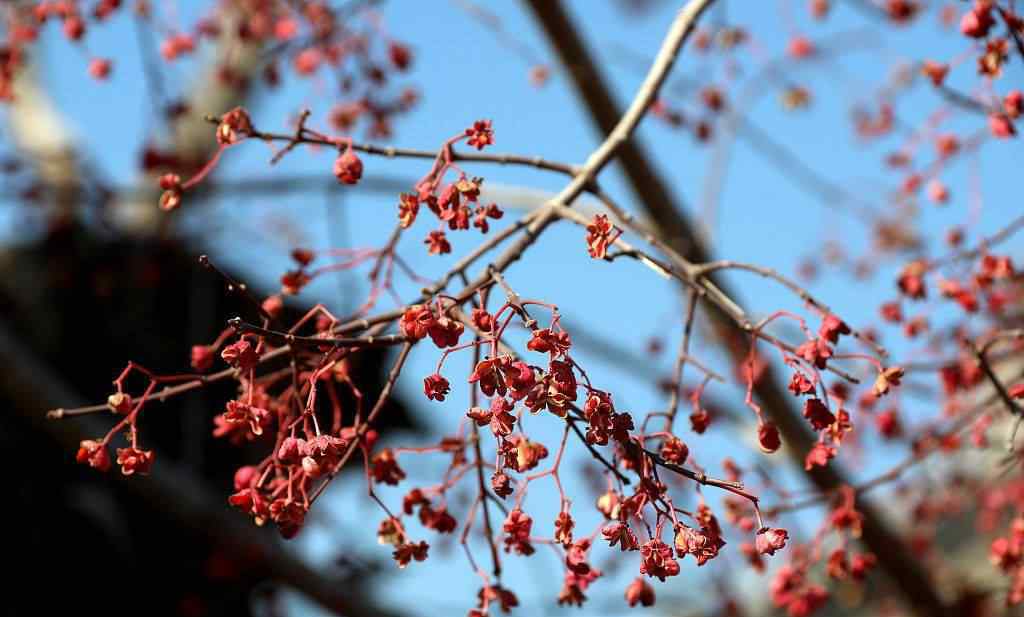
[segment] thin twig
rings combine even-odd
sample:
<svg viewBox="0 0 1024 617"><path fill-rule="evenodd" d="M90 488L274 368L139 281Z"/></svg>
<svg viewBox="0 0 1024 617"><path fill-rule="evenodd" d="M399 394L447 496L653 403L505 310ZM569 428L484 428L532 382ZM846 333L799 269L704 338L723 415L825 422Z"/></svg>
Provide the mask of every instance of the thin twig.
<svg viewBox="0 0 1024 617"><path fill-rule="evenodd" d="M295 348L313 349L319 351L326 351L330 348L358 348L392 346L410 342L409 336L399 334L361 337L349 337L335 338L331 337L303 336L268 329L244 322L239 316L228 320L228 325L239 333L253 333L279 343L283 343Z"/></svg>
<svg viewBox="0 0 1024 617"><path fill-rule="evenodd" d="M689 290L684 329L673 373L672 389L668 406L664 431L672 432L675 418L677 414L684 371L685 366L689 358L689 347L699 293L695 290Z"/></svg>

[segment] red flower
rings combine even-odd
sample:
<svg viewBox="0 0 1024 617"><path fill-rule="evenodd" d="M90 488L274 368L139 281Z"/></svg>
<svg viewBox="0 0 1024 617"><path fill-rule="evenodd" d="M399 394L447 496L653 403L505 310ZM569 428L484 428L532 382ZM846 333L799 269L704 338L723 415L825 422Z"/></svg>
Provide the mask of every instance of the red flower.
<svg viewBox="0 0 1024 617"><path fill-rule="evenodd" d="M903 317L901 307L898 301L892 301L881 304L880 311L882 319L891 323L898 323L902 321Z"/></svg>
<svg viewBox="0 0 1024 617"><path fill-rule="evenodd" d="M703 565L718 555L721 548L725 546L725 542L717 528L717 522L712 526L704 526L699 530L683 525L677 532L674 540L677 552L681 557L689 554L694 556L699 567Z"/></svg>
<svg viewBox="0 0 1024 617"><path fill-rule="evenodd" d="M447 379L436 373L429 376L424 379L424 392L429 400L444 401L446 396L450 391L450 385Z"/></svg>
<svg viewBox="0 0 1024 617"><path fill-rule="evenodd" d="M94 78L98 80L105 80L110 74L112 67L112 63L109 59L101 58L95 58L90 61L88 69L89 74Z"/></svg>
<svg viewBox="0 0 1024 617"><path fill-rule="evenodd" d="M394 486L406 477L405 473L398 464L393 451L389 448L385 448L373 456L370 462L371 464L370 474L376 483L382 483Z"/></svg>
<svg viewBox="0 0 1024 617"><path fill-rule="evenodd" d="M165 173L158 180L159 187L164 190L175 190L179 192L183 190L182 187L180 176L170 173Z"/></svg>
<svg viewBox="0 0 1024 617"><path fill-rule="evenodd" d="M725 106L725 97L723 93L719 88L713 86L704 88L700 93L700 97L705 106L712 111L719 111Z"/></svg>
<svg viewBox="0 0 1024 617"><path fill-rule="evenodd" d="M1004 97L1003 104L1004 109L1007 116L1012 119L1018 118L1024 111L1024 94L1019 90L1013 90Z"/></svg>
<svg viewBox="0 0 1024 617"><path fill-rule="evenodd" d="M281 295L276 294L267 297L261 304L261 308L269 315L276 318L280 315L284 307L284 304Z"/></svg>
<svg viewBox="0 0 1024 617"><path fill-rule="evenodd" d="M994 113L989 116L989 125L990 131L994 137L1003 139L1012 137L1016 135L1016 129L1010 117L1002 113Z"/></svg>
<svg viewBox="0 0 1024 617"><path fill-rule="evenodd" d="M585 576L591 572L591 567L586 560L591 543L589 539L585 538L577 542L567 549L566 554L566 566L575 574L581 576Z"/></svg>
<svg viewBox="0 0 1024 617"><path fill-rule="evenodd" d="M582 606L587 599L583 592L583 588L580 583L580 576L571 571L566 572L562 588L561 588L557 597L558 605Z"/></svg>
<svg viewBox="0 0 1024 617"><path fill-rule="evenodd" d="M184 190L182 186L180 177L175 174L168 173L163 175L159 178L159 185L163 192L160 197L159 204L160 208L166 211L170 211L175 209L180 205L182 196Z"/></svg>
<svg viewBox="0 0 1024 617"><path fill-rule="evenodd" d="M790 617L807 617L815 612L823 606L827 602L828 596L828 592L823 588L819 586L810 586L805 589L788 603L787 612Z"/></svg>
<svg viewBox="0 0 1024 617"><path fill-rule="evenodd" d="M688 448L683 441L675 437L670 437L663 443L660 453L661 457L667 461L679 465L685 464L689 454Z"/></svg>
<svg viewBox="0 0 1024 617"><path fill-rule="evenodd" d="M454 189L461 195L466 198L469 202L476 202L480 194L480 187L484 179L480 177L467 178L464 174L458 179L454 185Z"/></svg>
<svg viewBox="0 0 1024 617"><path fill-rule="evenodd" d="M813 428L819 431L824 430L837 421L835 417L819 398L810 398L805 402L803 414L810 422Z"/></svg>
<svg viewBox="0 0 1024 617"><path fill-rule="evenodd" d="M231 145L252 133L253 128L249 114L244 108L237 107L222 115L220 122L217 128L216 135L217 142L222 145Z"/></svg>
<svg viewBox="0 0 1024 617"><path fill-rule="evenodd" d="M296 73L300 75L309 75L316 71L320 65L322 60L322 54L316 48L307 48L296 55L293 62Z"/></svg>
<svg viewBox="0 0 1024 617"><path fill-rule="evenodd" d="M614 547L617 543L622 551L627 551L638 550L640 546L637 537L627 523L621 522L615 522L602 529L602 534L609 543L609 546Z"/></svg>
<svg viewBox="0 0 1024 617"><path fill-rule="evenodd" d="M363 171L363 163L351 148L348 148L334 161L333 172L339 183L350 185L356 185L361 178Z"/></svg>
<svg viewBox="0 0 1024 617"><path fill-rule="evenodd" d="M943 159L949 158L957 153L960 148L960 143L956 136L952 134L945 134L937 137L935 143L938 156Z"/></svg>
<svg viewBox="0 0 1024 617"><path fill-rule="evenodd" d="M311 458L321 465L332 466L337 463L343 454L344 450L348 444L344 439L328 435L320 434L306 441L302 450L307 458Z"/></svg>
<svg viewBox="0 0 1024 617"><path fill-rule="evenodd" d="M412 560L421 562L427 559L429 546L426 542L422 541L418 543L404 543L398 545L393 553L393 557L399 567L404 569Z"/></svg>
<svg viewBox="0 0 1024 617"><path fill-rule="evenodd" d="M770 593L772 598L772 602L778 607L783 607L796 598L799 590L804 584L805 580L805 570L788 564L782 566L776 573L770 586Z"/></svg>
<svg viewBox="0 0 1024 617"><path fill-rule="evenodd" d="M536 467L549 454L547 449L543 444L530 441L522 436L515 436L504 440L502 453L505 457L505 466L519 472L527 471Z"/></svg>
<svg viewBox="0 0 1024 617"><path fill-rule="evenodd" d="M160 52L164 59L170 61L176 59L177 57L194 51L195 45L195 39L190 35L182 33L170 36L161 43Z"/></svg>
<svg viewBox="0 0 1024 617"><path fill-rule="evenodd" d="M429 499L425 496L420 488L413 488L403 498L403 510L406 515L411 515L416 507L430 504Z"/></svg>
<svg viewBox="0 0 1024 617"><path fill-rule="evenodd" d="M471 316L471 320L476 327L482 332L489 333L493 330L495 324L493 315L492 315L483 308L478 307L473 309Z"/></svg>
<svg viewBox="0 0 1024 617"><path fill-rule="evenodd" d="M236 491L240 491L251 486L258 476L259 470L253 466L242 466L236 470L233 480L233 484Z"/></svg>
<svg viewBox="0 0 1024 617"><path fill-rule="evenodd" d="M821 337L834 344L838 342L839 335L847 335L851 334L851 330L847 324L833 314L829 314L823 320L818 332Z"/></svg>
<svg viewBox="0 0 1024 617"><path fill-rule="evenodd" d="M826 368L828 359L832 357L832 351L823 337L812 340L809 340L799 346L795 349L795 353L809 363L821 370Z"/></svg>
<svg viewBox="0 0 1024 617"><path fill-rule="evenodd" d="M987 279L1006 279L1011 278L1016 274L1010 257L1006 256L999 256L987 254L982 257L981 264L982 275Z"/></svg>
<svg viewBox="0 0 1024 617"><path fill-rule="evenodd" d="M621 232L613 234L615 229L605 214L596 214L591 224L586 227L587 232L586 241L588 248L588 252L591 257L597 259L605 259L608 247L611 245Z"/></svg>
<svg viewBox="0 0 1024 617"><path fill-rule="evenodd" d="M485 146L494 144L493 133L490 120L478 120L470 127L465 130L465 135L468 137L467 144L474 147L478 150L482 150Z"/></svg>
<svg viewBox="0 0 1024 617"><path fill-rule="evenodd" d="M823 466L827 465L828 461L835 457L837 452L835 448L818 441L812 448L805 457L805 470L809 470L816 466Z"/></svg>
<svg viewBox="0 0 1024 617"><path fill-rule="evenodd" d="M850 567L846 550L842 548L838 548L830 553L827 562L826 571L829 577L836 580L843 580L848 576Z"/></svg>
<svg viewBox="0 0 1024 617"><path fill-rule="evenodd" d="M550 389L549 396L557 393L563 395L570 400L576 400L578 384L571 364L560 360L553 360L549 362L547 379L548 378Z"/></svg>
<svg viewBox="0 0 1024 617"><path fill-rule="evenodd" d="M451 246L446 237L445 233L442 231L434 230L429 233L427 238L423 243L428 245L428 254L434 255L437 254L447 254L451 252Z"/></svg>
<svg viewBox="0 0 1024 617"><path fill-rule="evenodd" d="M481 589L478 593L478 597L483 607L485 600L487 603L498 602L501 611L505 613L509 612L511 608L518 606L518 600L514 593L498 585L494 585Z"/></svg>
<svg viewBox="0 0 1024 617"><path fill-rule="evenodd" d="M529 542L531 527L532 529L532 518L517 508L510 511L503 525L505 549L506 553L514 549L517 554L524 555L531 555L535 550Z"/></svg>
<svg viewBox="0 0 1024 617"><path fill-rule="evenodd" d="M389 516L380 522L377 531L377 539L379 544L389 544L396 547L404 542L405 535L400 523L396 518Z"/></svg>
<svg viewBox="0 0 1024 617"><path fill-rule="evenodd" d="M921 72L929 78L936 87L941 86L950 68L948 64L940 63L932 61L925 61L922 66Z"/></svg>
<svg viewBox="0 0 1024 617"><path fill-rule="evenodd" d="M625 594L625 598L628 604L632 607L639 603L646 608L655 604L655 591L653 587L642 578L638 577L626 588Z"/></svg>
<svg viewBox="0 0 1024 617"><path fill-rule="evenodd" d="M766 528L757 533L755 542L755 546L759 554L774 555L776 551L780 550L785 547L786 542L788 539L788 533L785 529L771 528Z"/></svg>
<svg viewBox="0 0 1024 617"><path fill-rule="evenodd" d="M352 103L336 105L331 111L329 115L329 120L332 126L339 132L349 132L361 115L367 110L365 105L360 102L352 102Z"/></svg>
<svg viewBox="0 0 1024 617"><path fill-rule="evenodd" d="M588 397L584 406L584 414L588 424L586 438L588 443L602 445L607 445L615 427L614 422L615 412L609 393L594 391Z"/></svg>
<svg viewBox="0 0 1024 617"><path fill-rule="evenodd" d="M504 382L501 371L499 371L499 364L500 360L496 358L481 360L474 369L468 380L469 383L475 383L479 382L479 386L484 395L489 396L493 396L496 392L502 396L508 393L508 389Z"/></svg>
<svg viewBox="0 0 1024 617"><path fill-rule="evenodd" d="M873 391L877 397L883 396L889 392L890 387L899 386L902 378L904 374L904 370L897 366L884 369L877 377L873 387Z"/></svg>
<svg viewBox="0 0 1024 617"><path fill-rule="evenodd" d="M711 416L706 409L700 408L690 415L691 427L693 431L699 434L703 434L707 429L711 422Z"/></svg>
<svg viewBox="0 0 1024 617"><path fill-rule="evenodd" d="M153 451L145 451L132 447L117 450L117 464L121 466L122 474L127 476L137 473L141 475L148 474L153 463L154 457Z"/></svg>
<svg viewBox="0 0 1024 617"><path fill-rule="evenodd" d="M562 545L567 547L573 543L573 534L574 522L570 514L565 511L561 511L556 518L554 525L555 527L554 540Z"/></svg>
<svg viewBox="0 0 1024 617"><path fill-rule="evenodd" d="M898 286L902 293L912 299L921 299L926 297L926 289L924 281L924 276L927 271L927 264L920 260L916 260L907 264L903 269L898 279Z"/></svg>
<svg viewBox="0 0 1024 617"><path fill-rule="evenodd" d="M388 48L389 58L396 69L403 71L409 67L412 59L412 55L408 47L396 42L391 42Z"/></svg>
<svg viewBox="0 0 1024 617"><path fill-rule="evenodd" d="M511 484L511 480L509 476L503 472L499 471L493 474L491 480L491 487L495 494L502 498L506 497L512 493L513 491Z"/></svg>
<svg viewBox="0 0 1024 617"><path fill-rule="evenodd" d="M653 539L641 546L641 560L640 573L652 577L656 577L663 582L666 577L676 576L680 570L678 562L674 559L671 547L660 540Z"/></svg>
<svg viewBox="0 0 1024 617"><path fill-rule="evenodd" d="M399 208L399 217L400 224L403 229L409 228L414 222L417 216L419 208L419 200L416 194L410 193L403 193L400 195Z"/></svg>
<svg viewBox="0 0 1024 617"><path fill-rule="evenodd" d="M282 275L280 279L281 285L281 293L288 295L297 295L311 280L310 276L300 269L296 270L291 270Z"/></svg>
<svg viewBox="0 0 1024 617"><path fill-rule="evenodd" d="M974 38L983 38L987 36L991 27L994 25L995 21L991 14L991 5L976 3L975 6L963 15L960 22L960 32L966 36Z"/></svg>
<svg viewBox="0 0 1024 617"><path fill-rule="evenodd" d="M76 455L76 461L81 464L87 463L92 467L104 472L109 470L111 465L110 458L105 446L101 442L93 440L84 440L80 442L80 447Z"/></svg>
<svg viewBox="0 0 1024 617"><path fill-rule="evenodd" d="M125 415L131 411L133 405L133 401L131 396L122 392L118 392L108 396L107 405L111 410L111 411L118 414Z"/></svg>
<svg viewBox="0 0 1024 617"><path fill-rule="evenodd" d="M529 365L522 361L517 361L513 362L507 361L501 365L501 371L504 383L506 383L510 391L510 395L513 400L521 400L528 397L538 386L538 380L533 368Z"/></svg>
<svg viewBox="0 0 1024 617"><path fill-rule="evenodd" d="M999 537L992 541L990 548L990 560L992 564L1005 572L1009 572L1017 568L1021 562L1022 555L1020 542L1014 541L1010 538L1004 537Z"/></svg>
<svg viewBox="0 0 1024 617"><path fill-rule="evenodd" d="M444 508L434 510L428 504L422 506L419 513L420 522L427 528L441 533L450 533L454 531L457 526L457 520Z"/></svg>
<svg viewBox="0 0 1024 617"><path fill-rule="evenodd" d="M758 432L758 439L761 449L767 453L772 453L778 450L781 445L780 435L776 426L769 422L764 422L759 425Z"/></svg>
<svg viewBox="0 0 1024 617"><path fill-rule="evenodd" d="M299 463L304 454L306 447L305 439L293 437L287 437L282 441L277 453L277 458L282 462L286 464L294 464Z"/></svg>
<svg viewBox="0 0 1024 617"><path fill-rule="evenodd" d="M440 219L447 222L450 230L465 230L469 228L471 211L469 207L465 205L459 205L446 210L442 210L440 214Z"/></svg>
<svg viewBox="0 0 1024 617"><path fill-rule="evenodd" d="M609 489L598 498L596 502L596 507L606 518L610 519L618 517L620 502L620 495L614 491Z"/></svg>
<svg viewBox="0 0 1024 617"><path fill-rule="evenodd" d="M491 430L495 437L505 437L510 436L517 419L515 415L511 414L512 406L504 398L496 397L492 402L489 412L490 418L489 422Z"/></svg>
<svg viewBox="0 0 1024 617"><path fill-rule="evenodd" d="M875 555L871 553L863 553L855 556L852 560L850 568L850 573L853 578L858 581L863 581L869 572L873 569L877 562Z"/></svg>
<svg viewBox="0 0 1024 617"><path fill-rule="evenodd" d="M229 504L256 518L256 522L260 524L269 517L269 512L265 500L258 490L251 488L244 488L239 490L228 498Z"/></svg>
<svg viewBox="0 0 1024 617"><path fill-rule="evenodd" d="M247 340L242 339L224 348L221 352L221 356L224 361L230 365L241 370L246 371L255 367L259 360L259 356Z"/></svg>
<svg viewBox="0 0 1024 617"><path fill-rule="evenodd" d="M855 494L852 488L848 487L844 487L841 491L842 497L842 501L832 512L829 519L831 525L838 530L848 530L855 537L860 537L862 529L863 516L854 508Z"/></svg>
<svg viewBox="0 0 1024 617"><path fill-rule="evenodd" d="M461 322L442 316L432 322L428 328L428 332L435 345L439 348L449 347L453 347L457 345L460 337L464 331L464 327Z"/></svg>
<svg viewBox="0 0 1024 617"><path fill-rule="evenodd" d="M548 328L534 330L532 333L532 338L527 344L528 349L542 353L550 353L554 355L565 355L571 346L571 341L567 332L555 332Z"/></svg>
<svg viewBox="0 0 1024 617"><path fill-rule="evenodd" d="M278 524L278 530L285 539L291 539L298 533L306 519L306 510L302 504L291 499L274 499L270 504L270 518L274 523Z"/></svg>
<svg viewBox="0 0 1024 617"><path fill-rule="evenodd" d="M62 30L65 36L70 40L77 41L83 37L85 30L85 23L79 16L72 15L65 19Z"/></svg>
<svg viewBox="0 0 1024 617"><path fill-rule="evenodd" d="M416 304L409 307L404 313L398 324L403 334L413 340L419 340L425 337L435 322L435 317L428 306Z"/></svg>
<svg viewBox="0 0 1024 617"><path fill-rule="evenodd" d="M896 409L891 409L878 414L875 418L875 425L881 435L888 439L899 437L902 433L902 428Z"/></svg>
<svg viewBox="0 0 1024 617"><path fill-rule="evenodd" d="M997 78L1001 76L1002 72L1002 67L1008 58L1008 41L1004 38L995 38L986 43L985 52L977 58L978 66L978 73L993 78Z"/></svg>
<svg viewBox="0 0 1024 617"><path fill-rule="evenodd" d="M813 394L815 390L815 384L802 372L797 370L792 374L788 389L796 396Z"/></svg>
<svg viewBox="0 0 1024 617"><path fill-rule="evenodd" d="M489 410L485 410L479 407L473 407L465 414L479 427L487 426L491 421L493 415Z"/></svg>
<svg viewBox="0 0 1024 617"><path fill-rule="evenodd" d="M268 410L257 407L236 400L232 400L227 402L227 409L223 416L226 421L230 423L238 423L247 422L250 430L254 435L262 435L263 431L263 427L269 423L270 417Z"/></svg>
<svg viewBox="0 0 1024 617"><path fill-rule="evenodd" d="M488 219L498 219L502 218L504 213L497 205L492 203L485 207L481 206L477 207L474 212L473 226L479 229L484 234L488 233L489 229L489 223Z"/></svg>
<svg viewBox="0 0 1024 617"><path fill-rule="evenodd" d="M801 36L796 36L789 40L787 47L787 53L791 56L798 59L809 57L815 53L815 48L813 43L808 38Z"/></svg>
<svg viewBox="0 0 1024 617"><path fill-rule="evenodd" d="M191 365L194 370L201 372L208 370L212 366L214 359L214 349L208 345L194 345L191 350Z"/></svg>

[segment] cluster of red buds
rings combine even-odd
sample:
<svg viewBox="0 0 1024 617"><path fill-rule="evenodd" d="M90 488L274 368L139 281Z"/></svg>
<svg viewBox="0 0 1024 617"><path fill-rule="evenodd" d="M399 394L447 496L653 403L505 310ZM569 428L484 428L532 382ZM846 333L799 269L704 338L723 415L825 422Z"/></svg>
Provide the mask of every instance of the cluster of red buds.
<svg viewBox="0 0 1024 617"><path fill-rule="evenodd" d="M471 225L485 234L490 230L490 220L502 219L503 211L494 203L484 204L479 201L483 177L468 177L457 165L453 157L452 147L461 140L479 150L494 143L493 132L490 120L479 120L463 132L444 143L431 169L416 185L413 191L401 194L399 198L398 215L400 226L404 229L411 227L416 221L421 205L425 205L438 220L438 228L429 232L424 242L433 256L451 253L451 245L445 232L445 226L449 231L468 230ZM445 183L445 177L450 170L458 174L454 181Z"/></svg>

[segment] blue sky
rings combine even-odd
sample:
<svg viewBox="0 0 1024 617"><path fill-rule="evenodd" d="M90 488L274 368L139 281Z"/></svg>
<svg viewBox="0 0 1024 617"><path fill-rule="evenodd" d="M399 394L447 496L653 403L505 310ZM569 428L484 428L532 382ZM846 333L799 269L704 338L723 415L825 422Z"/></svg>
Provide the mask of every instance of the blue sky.
<svg viewBox="0 0 1024 617"><path fill-rule="evenodd" d="M907 131L879 142L864 143L853 135L849 114L858 103L874 110L876 94L896 63L951 58L970 48L965 40L942 29L931 13L906 30L886 28L840 1L827 23L811 22L802 2L729 2L727 17L751 31L751 45L736 52L732 72L685 49L673 76L722 85L732 95L767 61L780 57L796 32L818 41L842 41L843 53L787 68L786 82L811 89L810 109L787 113L778 102L781 87L762 87L761 96L741 99L751 123L800 156L807 165L891 217L895 212L887 196L902 178L884 168L883 158L942 104L921 80L895 107ZM479 117L493 120L497 151L579 163L600 141L531 16L519 2L487 3L514 38L556 69L548 84L538 89L528 81L529 63L453 2L390 2L379 7L386 30L412 47L416 58L406 81L422 90L421 104L396 124L394 145L432 149ZM875 277L862 281L829 269L808 287L855 327L877 325L877 303L895 297L894 273L902 261L875 255L868 226L809 193L741 139L733 143L715 217L703 206L714 149L649 117L639 129L639 139L690 215L707 226L716 257L759 263L793 276L802 257L821 253L825 242L839 242L848 255L883 258ZM346 187L328 192L319 188L286 196L226 198L213 208L186 213L186 227L200 246L269 291L288 264L288 243L278 229L285 220L308 247L383 245L393 224L398 196ZM518 293L558 304L567 318L643 357L649 340L656 335L672 350L681 332L681 303L674 287L634 262L594 263L586 255L581 229L556 225L507 276ZM153 128L130 21L122 15L88 40L92 53L116 58L111 82L96 85L85 73L86 60L51 30L45 34L44 75L55 100L103 173L123 184L135 180L139 143ZM943 208L920 199L917 228L934 254L950 225L968 225L968 242L993 231L1021 209L1009 183L1021 161L1018 141L989 144L979 154L960 157L943 175L953 197ZM654 10L638 15L622 10L623 3L576 0L567 5L624 106L644 76L635 57L653 57L678 3L656 1ZM431 531L413 531L433 543L432 560L386 576L386 598L400 607L458 613L469 608L478 582L455 543L436 542ZM381 515L363 498L363 488L355 480L333 487L313 525L293 546L319 561L343 547L360 547L385 560L388 552L375 546L373 532ZM314 111L311 125L325 127L325 113L337 101L327 83L288 77L280 91L260 94L250 107L258 127L283 130L288 116L306 105ZM467 405L467 386L454 378L454 395L444 404L427 402L421 394L421 377L433 371L439 353L429 345L417 346L398 389L437 433L453 432ZM331 153L297 151L269 170L267 149L254 143L228 151L218 173L224 179L318 173L330 181ZM562 571L548 550L528 560L508 558L505 583L519 594L524 613L536 614L553 606ZM596 383L614 392L618 407L640 415L665 405L664 397L629 371L580 349L576 355ZM741 462L777 463L747 448L752 436L713 431L702 437L681 431L698 461L716 474L726 453ZM772 283L746 274L725 277L755 317L781 308L800 311L800 301ZM419 273L430 278L441 273L480 238L474 230L453 236L454 256L428 258L419 240L430 227L421 220L399 249ZM467 165L468 172L486 177L485 186L526 187L555 193L566 179L530 169ZM617 614L625 607L620 595L639 563L629 558L618 573L592 587L593 614ZM303 296L343 311L362 301L362 279L318 281ZM897 446L873 455L878 448L867 421L862 426L872 457L840 459L861 478L883 469L903 452ZM364 158L367 176L415 180L429 169L426 162ZM542 480L526 500L538 534L549 534L557 505L549 484ZM682 578L657 587L659 594L696 595L684 581L710 581L708 569L726 573L735 552L699 572L686 560ZM604 187L630 211L640 211L614 165L601 176ZM954 112L940 127L964 137L984 128L984 119ZM922 343L907 344L892 327L881 332L895 359L920 357ZM709 394L745 418L741 387L712 385ZM592 530L591 495L579 485L573 495L579 530ZM935 415L934 404L903 396L901 408L909 424ZM531 434L557 444L558 424L541 417L528 419ZM411 477L428 479L440 461L428 458L405 461ZM966 91L977 85L970 60L954 72L949 83ZM696 352L731 375L713 343L700 335ZM672 352L650 358L644 369L657 376L668 373ZM172 87L188 87L189 60L167 74ZM996 89L1001 93L1022 74L1016 57ZM786 486L800 486L792 471L784 463L771 468ZM566 461L569 476L588 459L577 445ZM698 109L692 96L665 98L685 112ZM957 315L947 307L929 312L935 327ZM918 162L935 159L927 138L919 147ZM810 532L816 519L807 515L788 523ZM449 366L453 376L470 360L456 355ZM596 562L602 565L612 553L598 546ZM186 22L193 3L178 6ZM486 562L486 552L477 543L475 553ZM394 502L402 493L383 491ZM406 298L417 286L405 285Z"/></svg>

